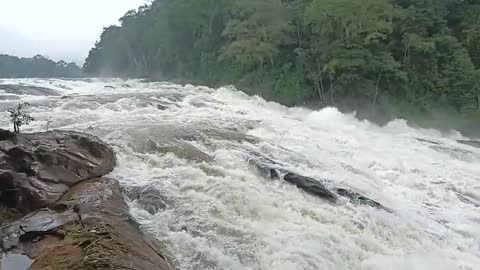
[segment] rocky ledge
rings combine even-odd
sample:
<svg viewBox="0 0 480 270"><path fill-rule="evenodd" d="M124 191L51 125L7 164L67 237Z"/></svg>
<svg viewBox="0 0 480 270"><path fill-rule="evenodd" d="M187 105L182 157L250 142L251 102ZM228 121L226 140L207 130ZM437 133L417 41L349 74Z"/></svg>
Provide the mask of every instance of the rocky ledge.
<svg viewBox="0 0 480 270"><path fill-rule="evenodd" d="M118 181L104 176L113 170L115 163L115 153L111 148L96 137L75 132L57 131L42 133L16 135L0 129L0 247L3 253L0 266L1 270L43 269L50 270L65 269L151 269L170 270L154 241L139 231L138 226L130 216Z"/></svg>

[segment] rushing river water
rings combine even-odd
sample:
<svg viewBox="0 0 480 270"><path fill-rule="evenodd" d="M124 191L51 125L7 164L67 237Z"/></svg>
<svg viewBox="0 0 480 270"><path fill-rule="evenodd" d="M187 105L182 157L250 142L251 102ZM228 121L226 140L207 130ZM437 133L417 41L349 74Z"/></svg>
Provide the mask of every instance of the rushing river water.
<svg viewBox="0 0 480 270"><path fill-rule="evenodd" d="M183 86L166 83L144 83L134 80L102 80L16 79L1 80L0 107L12 106L21 100L31 102L30 112L36 121L24 128L25 132L53 129L71 129L95 134L113 146L118 154L118 164L112 176L120 181L131 199L131 212L142 225L142 229L155 235L174 268L179 270L238 269L267 270L368 269L377 270L420 270L480 269L480 149L456 142L463 137L459 133L441 134L437 131L413 129L401 120L394 121L382 128L331 108L315 111L299 108L289 108L246 95L232 88L211 89L206 87ZM266 156L284 169L317 179L325 179L329 187L349 188L382 203L390 212L367 206L357 206L344 199L334 204L308 194L289 183L264 177L248 162ZM6 113L0 120L0 127L10 127Z"/></svg>

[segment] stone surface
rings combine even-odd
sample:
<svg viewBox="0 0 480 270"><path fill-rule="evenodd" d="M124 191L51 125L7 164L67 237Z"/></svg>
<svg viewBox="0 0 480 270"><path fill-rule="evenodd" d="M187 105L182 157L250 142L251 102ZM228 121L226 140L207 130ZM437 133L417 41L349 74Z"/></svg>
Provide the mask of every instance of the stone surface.
<svg viewBox="0 0 480 270"><path fill-rule="evenodd" d="M146 236L139 232L138 225L130 218L128 207L123 199L119 183L115 180L106 178L100 178L81 182L73 187L54 205L47 209L39 210L0 230L3 249L14 254L25 254L34 260L31 270L41 269L45 270L64 269L76 270L85 269L89 270L98 269L130 269L147 270L151 269L166 270L171 269L154 243Z"/></svg>
<svg viewBox="0 0 480 270"><path fill-rule="evenodd" d="M320 180L304 176L279 168L282 164L268 158L263 157L256 159L250 159L249 164L255 168L259 172L261 176L270 178L275 180L278 179L282 179L294 185L303 190L307 193L326 200L335 204L338 200L338 196L347 198L353 205L357 206L364 205L384 210L388 212L392 212L391 210L385 207L380 203L357 192L344 188L330 188L324 185L325 181Z"/></svg>
<svg viewBox="0 0 480 270"><path fill-rule="evenodd" d="M112 149L96 137L75 132L61 131L17 135L0 129L0 217L18 218L23 212L23 218L0 227L0 247L3 252L2 270L41 270L56 270L63 269L76 270L111 269L166 270L170 268L153 240L139 231L138 226L131 218L118 181L103 177L113 169L115 164L115 155ZM155 194L148 190L140 190L138 195L142 199L156 200ZM23 258L34 260L25 264Z"/></svg>
<svg viewBox="0 0 480 270"><path fill-rule="evenodd" d="M327 188L325 186L323 183L315 179L303 176L291 172L284 175L284 180L302 189L308 193L319 197L335 203L337 200L337 196Z"/></svg>
<svg viewBox="0 0 480 270"><path fill-rule="evenodd" d="M166 209L166 203L164 199L161 194L160 190L153 186L148 185L146 186L140 186L130 187L124 190L124 192L128 197L131 200L135 202L144 209L152 215L158 212Z"/></svg>
<svg viewBox="0 0 480 270"><path fill-rule="evenodd" d="M336 193L341 196L349 199L351 203L357 206L360 205L366 205L371 207L380 209L384 210L388 212L391 212L391 210L383 206L383 205L376 201L372 199L366 197L356 192L354 192L350 190L342 188L338 188L337 190L336 188Z"/></svg>
<svg viewBox="0 0 480 270"><path fill-rule="evenodd" d="M25 213L48 206L54 203L72 186L81 181L102 176L112 171L115 164L115 154L111 148L94 136L68 131L55 131L42 133L24 134L15 135L0 129L0 203L7 207L14 208L21 212Z"/></svg>

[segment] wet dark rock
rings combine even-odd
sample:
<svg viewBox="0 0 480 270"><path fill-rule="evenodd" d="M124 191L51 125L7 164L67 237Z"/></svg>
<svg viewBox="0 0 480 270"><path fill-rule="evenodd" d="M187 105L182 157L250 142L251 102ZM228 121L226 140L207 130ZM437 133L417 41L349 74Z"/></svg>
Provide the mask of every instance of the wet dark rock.
<svg viewBox="0 0 480 270"><path fill-rule="evenodd" d="M1 247L12 254L25 254L34 261L30 269L133 269L146 270L153 269L166 270L170 269L155 243L147 236L138 231L138 225L132 219L129 214L127 205L123 199L119 183L113 179L103 178L98 178L78 183L73 187L53 206L57 211L46 209L39 210L28 215L20 220L0 229Z"/></svg>
<svg viewBox="0 0 480 270"><path fill-rule="evenodd" d="M310 194L327 200L334 203L338 200L337 196L324 185L322 181L308 177L299 175L295 173L287 171L283 169L277 169L281 164L259 153L254 153L255 158L249 160L250 165L251 165L259 171L260 175L273 179L282 179L292 184Z"/></svg>
<svg viewBox="0 0 480 270"><path fill-rule="evenodd" d="M462 144L471 146L473 147L480 148L480 141L470 140L458 140L458 142Z"/></svg>
<svg viewBox="0 0 480 270"><path fill-rule="evenodd" d="M150 139L138 150L148 152L168 153L172 153L178 157L184 159L190 160L196 162L210 162L214 159L209 155L188 142L182 141L174 140L168 143L164 143L160 144Z"/></svg>
<svg viewBox="0 0 480 270"><path fill-rule="evenodd" d="M44 209L32 213L15 222L12 223L0 229L0 235L3 239L0 244L4 251L16 251L16 249L22 249L24 241L32 241L39 237L52 234L60 227L71 221L77 220L77 218L72 211L57 213L48 209Z"/></svg>
<svg viewBox="0 0 480 270"><path fill-rule="evenodd" d="M269 177L273 179L279 179L280 177L278 172L276 172L278 171L274 169L270 169L269 173Z"/></svg>
<svg viewBox="0 0 480 270"><path fill-rule="evenodd" d="M12 206L24 213L23 218L8 224L3 224L0 228L0 249L8 254L4 258L15 259L8 262L12 270L26 269L18 258L25 255L30 261L27 267L32 270L83 269L133 269L146 270L153 269L166 270L170 269L155 242L138 230L138 224L130 217L128 207L123 197L118 181L106 178L98 178L112 171L115 164L115 155L112 149L97 138L92 136L75 132L57 131L42 133L13 135L0 129L0 218L8 216L17 219L18 215L10 211ZM151 190L146 189L137 194L147 204L149 199L156 200L155 193Z"/></svg>
<svg viewBox="0 0 480 270"><path fill-rule="evenodd" d="M349 199L351 203L357 206L364 205L384 210L390 212L392 211L382 205L376 201L366 197L360 194L347 189L340 188L336 190L337 194L343 197L345 197Z"/></svg>
<svg viewBox="0 0 480 270"><path fill-rule="evenodd" d="M302 189L306 192L310 194L314 195L327 200L331 202L337 202L337 196L327 188L325 186L323 183L315 179L303 176L290 172L285 175L283 179L288 182Z"/></svg>
<svg viewBox="0 0 480 270"><path fill-rule="evenodd" d="M278 179L280 178L279 174L276 169L268 167L263 164L253 160L249 160L249 164L255 168L259 172L261 176L268 178L274 179Z"/></svg>
<svg viewBox="0 0 480 270"><path fill-rule="evenodd" d="M169 107L163 105L157 104L157 107L158 109L163 111L169 109Z"/></svg>
<svg viewBox="0 0 480 270"><path fill-rule="evenodd" d="M60 94L56 91L52 89L41 87L36 86L20 85L4 84L0 84L0 90L2 90L6 92L7 93L19 95L24 95L45 96L59 96Z"/></svg>
<svg viewBox="0 0 480 270"><path fill-rule="evenodd" d="M130 187L124 191L127 196L130 200L134 201L141 207L151 214L153 215L160 211L166 210L166 203L161 195L160 190L153 186L137 186L135 187Z"/></svg>
<svg viewBox="0 0 480 270"><path fill-rule="evenodd" d="M439 145L441 145L441 143L434 141L426 139L418 138L417 139L418 141L430 144Z"/></svg>
<svg viewBox="0 0 480 270"><path fill-rule="evenodd" d="M249 160L250 165L251 165L259 171L260 175L273 179L282 179L294 185L308 193L334 203L338 201L338 197L337 195L348 198L351 203L357 206L364 205L384 210L389 212L393 212L376 201L354 191L343 188L336 188L332 191L324 185L324 181L296 174L297 173L290 172L283 169L278 169L279 163L258 153L254 155L257 158Z"/></svg>
<svg viewBox="0 0 480 270"><path fill-rule="evenodd" d="M16 209L24 213L49 206L54 203L72 186L81 181L99 177L112 171L115 164L115 154L112 149L97 138L92 136L75 132L61 131L13 135L7 131L0 130L0 204Z"/></svg>

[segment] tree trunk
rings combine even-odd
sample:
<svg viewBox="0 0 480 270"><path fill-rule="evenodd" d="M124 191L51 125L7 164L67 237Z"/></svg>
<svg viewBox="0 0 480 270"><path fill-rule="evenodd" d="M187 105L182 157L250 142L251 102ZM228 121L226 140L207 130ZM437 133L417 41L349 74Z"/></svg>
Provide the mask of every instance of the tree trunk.
<svg viewBox="0 0 480 270"><path fill-rule="evenodd" d="M298 48L301 48L301 38L300 29L300 25L297 19L296 23L297 35L298 43L297 41Z"/></svg>
<svg viewBox="0 0 480 270"><path fill-rule="evenodd" d="M323 87L323 83L321 77L321 75L317 76L316 75L305 62L304 64L304 65L310 74L314 82L314 87L318 94L321 102L322 100L323 102L322 95ZM320 80L317 78L320 77Z"/></svg>
<svg viewBox="0 0 480 270"><path fill-rule="evenodd" d="M330 90L330 102L332 106L334 104L333 97L333 85L331 73L329 73Z"/></svg>
<svg viewBox="0 0 480 270"><path fill-rule="evenodd" d="M325 101L324 86L323 81L323 77L320 75L319 74L320 80L319 79L320 85L320 90L321 90L319 94L320 96L321 101L323 102Z"/></svg>
<svg viewBox="0 0 480 270"><path fill-rule="evenodd" d="M321 94L321 99L324 103L326 101L324 87L323 82L323 78L322 73L321 66L317 58L317 65L318 73L320 78Z"/></svg>
<svg viewBox="0 0 480 270"><path fill-rule="evenodd" d="M376 89L374 98L372 106L372 112L374 111L378 95L379 91L379 85L382 75L382 73L380 73L377 80L376 85Z"/></svg>

